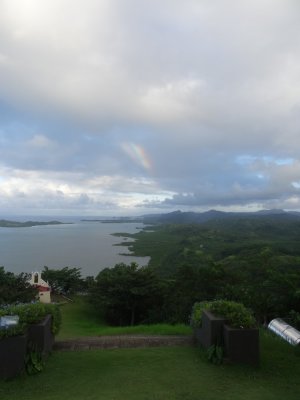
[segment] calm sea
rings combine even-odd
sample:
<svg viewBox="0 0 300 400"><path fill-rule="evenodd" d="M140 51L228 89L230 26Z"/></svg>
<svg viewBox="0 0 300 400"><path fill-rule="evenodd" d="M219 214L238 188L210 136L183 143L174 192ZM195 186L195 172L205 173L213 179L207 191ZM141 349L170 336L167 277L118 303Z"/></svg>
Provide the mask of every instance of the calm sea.
<svg viewBox="0 0 300 400"><path fill-rule="evenodd" d="M83 276L93 275L97 275L99 271L107 267L112 267L116 264L122 262L127 264L134 261L141 265L146 265L149 261L149 257L122 256L118 253L129 253L128 248L123 246L114 246L124 240L124 238L112 236L112 233L120 232L135 233L142 229L143 223L115 223L85 222L78 220L74 224L37 226L28 228L0 228L0 266L4 266L6 271L10 271L16 273L38 271L42 270L44 265L50 268L62 268L66 266L73 267L80 267ZM44 221L47 219L35 218L30 220ZM18 218L18 220L25 221L29 219ZM59 221L64 221L60 217Z"/></svg>

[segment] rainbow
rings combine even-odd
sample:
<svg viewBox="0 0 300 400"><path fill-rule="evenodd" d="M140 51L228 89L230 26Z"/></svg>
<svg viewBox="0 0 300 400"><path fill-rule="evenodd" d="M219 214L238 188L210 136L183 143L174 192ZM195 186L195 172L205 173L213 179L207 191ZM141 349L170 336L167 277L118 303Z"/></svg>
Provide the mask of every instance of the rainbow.
<svg viewBox="0 0 300 400"><path fill-rule="evenodd" d="M143 147L139 145L132 143L122 143L122 148L127 155L137 164L143 167L144 169L149 171L152 170L152 165L150 160Z"/></svg>

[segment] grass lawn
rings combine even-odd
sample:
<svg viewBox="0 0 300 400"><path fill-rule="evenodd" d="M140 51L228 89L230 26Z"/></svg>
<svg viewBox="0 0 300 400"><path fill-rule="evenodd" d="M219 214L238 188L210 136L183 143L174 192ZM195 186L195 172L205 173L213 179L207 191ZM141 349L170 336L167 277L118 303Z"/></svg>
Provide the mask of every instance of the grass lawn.
<svg viewBox="0 0 300 400"><path fill-rule="evenodd" d="M128 349L67 352L54 352L50 357L43 372L38 375L21 377L10 382L0 382L0 400L7 400L75 400L80 399L97 400L211 400L300 400L300 357L295 355L295 349L279 339L272 336L268 333L262 332L261 337L261 366L256 368L234 365L227 365L215 366L206 361L205 352L198 348L188 347L166 348Z"/></svg>
<svg viewBox="0 0 300 400"><path fill-rule="evenodd" d="M182 324L171 325L167 324L144 325L124 327L112 327L107 325L95 312L84 296L78 296L74 298L74 302L68 303L61 306L62 316L62 327L56 339L60 340L85 336L114 335L127 334L168 335L177 334L182 335L191 334L191 328Z"/></svg>

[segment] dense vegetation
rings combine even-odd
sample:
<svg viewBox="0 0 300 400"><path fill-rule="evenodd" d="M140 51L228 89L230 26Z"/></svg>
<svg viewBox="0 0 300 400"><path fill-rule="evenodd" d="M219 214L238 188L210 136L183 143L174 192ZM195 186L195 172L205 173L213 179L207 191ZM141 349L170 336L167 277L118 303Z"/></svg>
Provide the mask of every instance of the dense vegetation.
<svg viewBox="0 0 300 400"><path fill-rule="evenodd" d="M300 224L298 216L294 219L291 215L277 214L248 217L231 217L216 219L200 224L184 224L154 225L135 235L127 235L136 239L129 247L136 255L151 256L150 266L169 286L166 307L166 316L176 321L183 321L189 313L193 303L199 301L218 299L226 299L241 302L253 310L258 321L265 324L274 317L288 318L292 316L295 323L299 323L300 301Z"/></svg>
<svg viewBox="0 0 300 400"><path fill-rule="evenodd" d="M150 266L157 268L158 272L163 275L173 274L178 267L183 265L194 266L201 264L206 264L210 261L232 264L236 262L248 262L250 257L252 263L261 261L255 257L266 248L270 249L273 260L279 263L299 265L300 255L300 220L280 215L253 217L217 219L200 224L174 224L150 226L142 232L127 236L137 239L130 244L130 248L136 255L145 256L151 256ZM128 241L124 245L128 245Z"/></svg>
<svg viewBox="0 0 300 400"><path fill-rule="evenodd" d="M208 301L219 299L240 302L253 311L257 322L265 324L275 317L287 318L300 329L300 221L298 215L294 217L289 214L280 213L272 215L232 216L223 216L196 224L184 224L152 225L141 232L127 236L136 239L129 245L136 255L149 255L151 259L149 266L140 268L134 263L130 265L120 264L102 271L95 277L82 278L80 268L66 267L56 271L45 267L41 276L49 282L55 292L63 293L68 295L80 291L89 292L91 300L99 315L104 316L108 322L114 325L129 325L167 322L172 323L189 323L192 306L196 302ZM3 267L0 271L0 302L12 302L32 296L31 288L19 289L20 298L16 298L17 279L24 283L24 279L5 272ZM182 214L175 213L176 218L183 218ZM216 215L211 212L208 216Z"/></svg>
<svg viewBox="0 0 300 400"><path fill-rule="evenodd" d="M29 302L35 299L37 295L37 289L31 286L28 282L29 275L23 273L16 275L14 273L5 271L4 267L0 267L0 304L12 304L18 302Z"/></svg>
<svg viewBox="0 0 300 400"><path fill-rule="evenodd" d="M97 277L94 285L90 289L93 304L101 310L108 321L115 325L132 325L142 322L148 322L154 316L151 322L156 322L162 319L158 316L163 305L164 287L163 282L150 268L146 267L139 268L137 264L133 263L131 265L119 264L112 269L107 268L100 272Z"/></svg>
<svg viewBox="0 0 300 400"><path fill-rule="evenodd" d="M41 276L42 276L42 279L49 283L50 286L53 293L62 293L66 295L69 295L78 291L82 290L84 286L84 281L81 275L81 268L72 267L65 267L61 269L51 269L46 266L44 266Z"/></svg>

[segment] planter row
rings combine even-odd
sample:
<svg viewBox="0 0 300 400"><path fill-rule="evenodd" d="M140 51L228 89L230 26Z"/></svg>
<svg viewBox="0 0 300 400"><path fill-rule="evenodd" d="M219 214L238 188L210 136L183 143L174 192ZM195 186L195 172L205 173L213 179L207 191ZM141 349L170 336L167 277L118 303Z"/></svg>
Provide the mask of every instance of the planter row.
<svg viewBox="0 0 300 400"><path fill-rule="evenodd" d="M0 379L10 379L21 373L25 367L25 358L27 351L31 351L33 350L39 352L45 359L51 351L54 343L54 336L51 330L51 316L47 315L43 321L37 324L33 324L29 326L26 334L22 335L9 337L0 339Z"/></svg>
<svg viewBox="0 0 300 400"><path fill-rule="evenodd" d="M252 365L258 365L259 361L259 330L255 328L246 329L248 328L239 329L233 328L227 325L226 319L215 316L208 311L204 311L202 315L202 327L195 330L195 338L197 343L201 345L206 349L213 345L223 346L225 356L230 362L239 363L244 363Z"/></svg>

